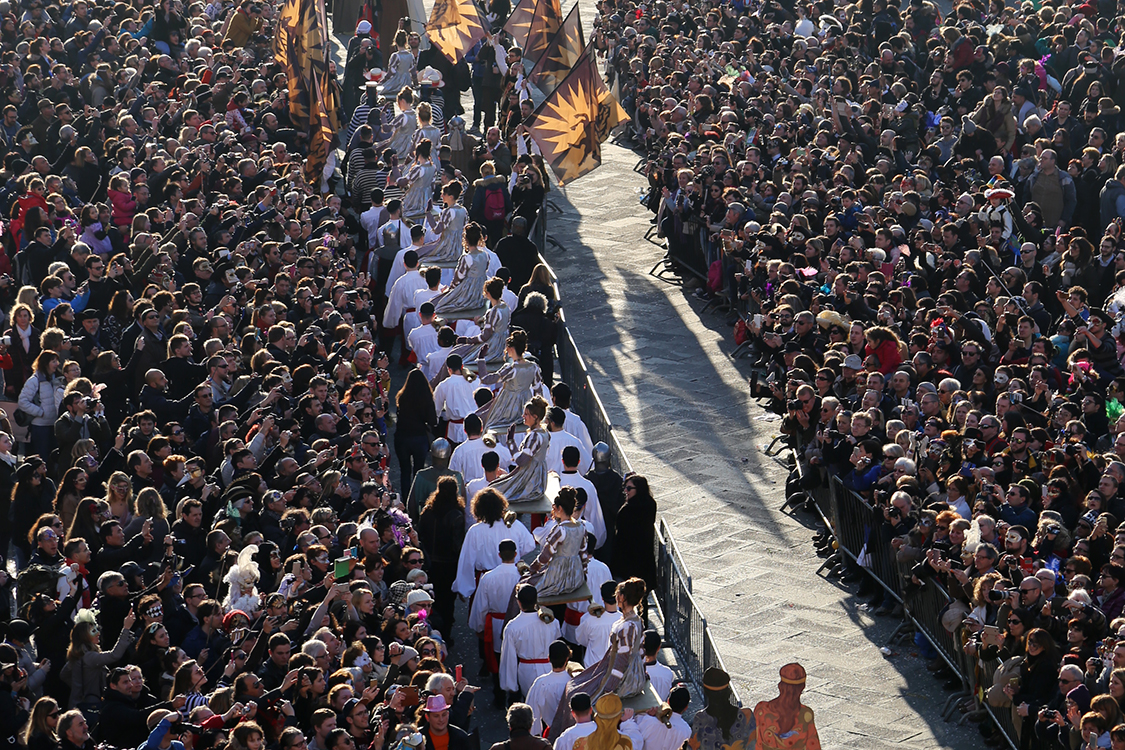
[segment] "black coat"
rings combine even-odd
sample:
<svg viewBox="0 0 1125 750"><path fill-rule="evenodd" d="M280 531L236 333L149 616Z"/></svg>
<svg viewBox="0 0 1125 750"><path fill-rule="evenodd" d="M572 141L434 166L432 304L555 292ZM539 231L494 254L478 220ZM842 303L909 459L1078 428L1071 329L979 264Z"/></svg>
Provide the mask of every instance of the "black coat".
<svg viewBox="0 0 1125 750"><path fill-rule="evenodd" d="M448 728L448 750L475 750L469 734L455 726L451 723ZM435 750L435 746L431 738L428 725L422 726L421 733L425 738L426 746L426 750Z"/></svg>
<svg viewBox="0 0 1125 750"><path fill-rule="evenodd" d="M134 700L112 689L107 689L102 705L97 732L100 741L111 741L118 747L137 747L147 739L149 733L146 728L147 712L139 708Z"/></svg>
<svg viewBox="0 0 1125 750"><path fill-rule="evenodd" d="M655 527L657 508L655 501L650 498L633 497L621 506L617 516L612 562L610 567L616 578L620 580L635 576L644 580L650 590L655 582Z"/></svg>

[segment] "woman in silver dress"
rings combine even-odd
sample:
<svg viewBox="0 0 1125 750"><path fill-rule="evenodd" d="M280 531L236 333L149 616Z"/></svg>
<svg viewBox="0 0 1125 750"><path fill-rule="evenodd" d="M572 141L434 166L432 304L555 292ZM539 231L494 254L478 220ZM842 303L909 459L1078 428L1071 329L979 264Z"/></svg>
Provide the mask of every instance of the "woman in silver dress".
<svg viewBox="0 0 1125 750"><path fill-rule="evenodd" d="M464 228L468 220L468 212L458 201L463 189L460 182L452 181L443 187L441 197L444 205L436 225L431 227L434 232L440 235L438 239L419 248L419 257L424 258L427 264L456 261L463 249Z"/></svg>
<svg viewBox="0 0 1125 750"><path fill-rule="evenodd" d="M476 223L471 223L466 226L464 233L464 251L459 260L449 288L432 299L436 314L446 318L453 314L479 310L486 306L483 290L487 272L489 257L480 247L484 237L482 228Z"/></svg>
<svg viewBox="0 0 1125 750"><path fill-rule="evenodd" d="M587 694L593 702L610 692L623 699L643 693L648 683L648 676L645 670L642 646L644 627L636 610L647 594L646 584L640 578L631 578L617 585L616 600L621 616L611 630L609 647L601 660L573 677L568 683L554 720L550 725L550 742L554 741L563 731L575 723L569 709L571 696L579 692Z"/></svg>
<svg viewBox="0 0 1125 750"><path fill-rule="evenodd" d="M572 518L577 500L576 490L570 487L562 487L552 506L552 518L556 523L543 540L540 553L520 582L535 586L540 598L565 594L576 590L586 584L586 565L583 553L586 549L587 537L585 525L580 521L576 521Z"/></svg>
<svg viewBox="0 0 1125 750"><path fill-rule="evenodd" d="M381 152L388 148L393 149L400 159L405 161L409 156L412 145L412 139L418 125L416 112L413 108L413 90L407 87L401 90L396 100L399 112L390 123L392 134L388 140L380 144L377 151Z"/></svg>
<svg viewBox="0 0 1125 750"><path fill-rule="evenodd" d="M464 362L495 362L503 359L507 343L511 312L502 298L504 287L504 281L495 276L484 283L484 295L490 306L480 322L480 333L470 337L458 337L456 346L452 352L461 356Z"/></svg>
<svg viewBox="0 0 1125 750"><path fill-rule="evenodd" d="M418 129L414 134L412 140L415 148L424 140L429 140L433 144L432 148L436 148L441 142L442 133L441 129L435 126L432 121L433 117L432 105L428 102L420 102L416 110ZM430 159L436 171L441 169L441 165L437 153L432 152Z"/></svg>
<svg viewBox="0 0 1125 750"><path fill-rule="evenodd" d="M406 190L402 200L404 218L411 221L419 221L428 211L432 202L434 176L437 172L430 158L433 143L429 140L421 140L415 148L415 161L407 172L397 183Z"/></svg>
<svg viewBox="0 0 1125 750"><path fill-rule="evenodd" d="M417 60L408 48L408 36L405 30L400 30L395 34L394 41L395 51L389 56L387 72L379 91L385 96L397 95L403 88L413 86L415 82Z"/></svg>
<svg viewBox="0 0 1125 750"><path fill-rule="evenodd" d="M539 391L542 383L541 373L538 364L526 360L527 333L522 330L514 330L505 341L505 356L511 360L494 373L485 374L480 371L480 383L487 386L500 385L492 400L476 412L484 422L486 432L506 431L511 425L519 423L522 419L524 405Z"/></svg>
<svg viewBox="0 0 1125 750"><path fill-rule="evenodd" d="M523 425L528 428L520 443L516 446L516 424L511 425L506 433L507 445L517 467L510 473L491 482L490 486L502 493L511 506L523 501L537 500L545 493L547 482L546 456L549 443L549 435L542 425L547 409L547 401L540 396L535 396L524 406Z"/></svg>

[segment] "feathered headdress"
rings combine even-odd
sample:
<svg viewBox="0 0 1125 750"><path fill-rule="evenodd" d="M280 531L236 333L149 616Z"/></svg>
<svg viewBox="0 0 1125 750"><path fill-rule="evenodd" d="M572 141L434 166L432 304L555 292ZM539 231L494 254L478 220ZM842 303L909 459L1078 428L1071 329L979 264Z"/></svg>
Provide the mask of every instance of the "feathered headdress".
<svg viewBox="0 0 1125 750"><path fill-rule="evenodd" d="M260 572L258 564L252 559L258 550L258 546L251 544L242 549L237 558L236 562L230 569L224 579L232 588L236 585L247 587L254 585L260 578Z"/></svg>

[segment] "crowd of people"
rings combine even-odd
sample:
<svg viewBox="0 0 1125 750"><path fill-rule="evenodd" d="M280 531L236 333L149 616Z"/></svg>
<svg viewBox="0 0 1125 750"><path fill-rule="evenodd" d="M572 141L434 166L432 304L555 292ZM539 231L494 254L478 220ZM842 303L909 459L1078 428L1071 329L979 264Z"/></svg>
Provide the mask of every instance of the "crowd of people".
<svg viewBox="0 0 1125 750"><path fill-rule="evenodd" d="M836 477L870 504L866 543L897 562L904 595L937 584L948 590L965 653L1007 666L989 701L1012 718L1014 741L1024 748L1125 747L1125 408L1125 305L1125 141L1121 113L1125 90L1121 19L1115 4L958 2L945 14L929 1L837 3L654 3L645 8L608 0L600 4L596 39L633 121L628 136L649 154L646 204L668 248L668 265L723 308L756 361L751 387L776 413L807 471L806 487ZM881 615L897 610L870 573L866 553L858 564L837 567ZM933 669L961 684L924 641ZM1003 741L990 721L980 724L991 742ZM831 533L818 537L824 556L831 555Z"/></svg>
<svg viewBox="0 0 1125 750"><path fill-rule="evenodd" d="M654 577L655 502L644 476L615 473L605 443L594 444L554 367L558 294L530 236L548 186L542 160L527 149L521 51L491 36L473 54L474 127L466 127L453 65L394 19L361 20L326 95L339 106L340 128L324 173L306 170L307 136L291 118L287 72L272 50L280 4L255 0L135 4L26 1L0 4L1 93L0 260L0 555L0 747L36 750L89 750L95 745L153 750L473 750L480 745L477 686L489 677L513 744L521 750L549 747L541 733L568 750L606 721L632 736L634 750L674 750L684 743L689 694L657 660L662 639L641 620ZM642 710L595 716L605 696L652 695ZM466 617L480 644L454 642L456 617ZM586 593L549 609L537 600L576 587ZM465 658L479 647L485 667L464 674ZM531 533L532 505L551 517Z"/></svg>

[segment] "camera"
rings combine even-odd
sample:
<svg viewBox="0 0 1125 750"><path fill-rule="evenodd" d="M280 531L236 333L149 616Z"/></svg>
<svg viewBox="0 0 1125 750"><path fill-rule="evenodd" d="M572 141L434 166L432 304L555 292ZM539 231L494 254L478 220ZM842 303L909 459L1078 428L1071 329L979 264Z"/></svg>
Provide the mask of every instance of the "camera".
<svg viewBox="0 0 1125 750"><path fill-rule="evenodd" d="M1000 602L1005 600L1008 598L1006 592L993 589L988 592L988 597L989 601L996 602Z"/></svg>

